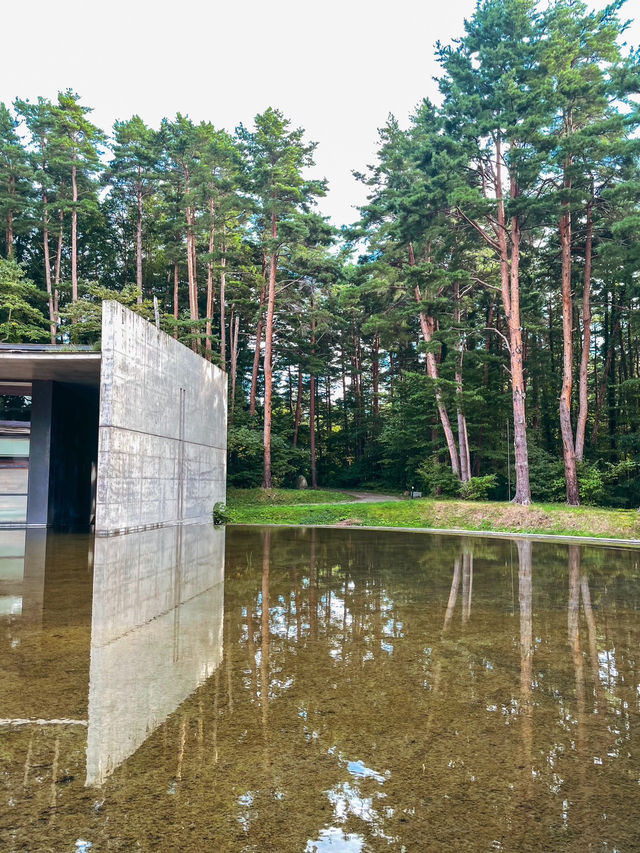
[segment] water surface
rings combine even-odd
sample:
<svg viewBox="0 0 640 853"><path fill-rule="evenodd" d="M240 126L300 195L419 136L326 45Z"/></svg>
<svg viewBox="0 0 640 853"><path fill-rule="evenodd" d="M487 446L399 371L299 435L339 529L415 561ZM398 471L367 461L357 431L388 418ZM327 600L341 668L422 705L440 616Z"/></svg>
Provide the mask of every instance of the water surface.
<svg viewBox="0 0 640 853"><path fill-rule="evenodd" d="M191 526L104 539L11 530L0 533L0 761L0 848L10 850L324 851L441 850L640 850L639 638L640 551L382 531L245 528L218 529Z"/></svg>

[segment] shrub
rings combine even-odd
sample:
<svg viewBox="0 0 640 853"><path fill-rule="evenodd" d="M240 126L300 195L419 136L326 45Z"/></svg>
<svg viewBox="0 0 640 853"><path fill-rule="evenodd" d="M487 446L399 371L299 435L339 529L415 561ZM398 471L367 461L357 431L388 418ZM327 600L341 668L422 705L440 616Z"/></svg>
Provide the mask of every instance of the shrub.
<svg viewBox="0 0 640 853"><path fill-rule="evenodd" d="M419 467L417 471L417 476L425 492L431 496L451 497L455 497L459 496L459 490L460 482L449 466L441 464L438 460L433 458L428 460Z"/></svg>
<svg viewBox="0 0 640 853"><path fill-rule="evenodd" d="M640 506L640 478L638 474L640 470L640 463L632 459L623 459L616 463L610 463L605 466L602 476L605 487L603 502L609 505L632 508Z"/></svg>
<svg viewBox="0 0 640 853"><path fill-rule="evenodd" d="M579 463L577 468L580 498L582 503L589 505L601 505L603 501L605 489L603 474L597 465L593 465L586 462Z"/></svg>
<svg viewBox="0 0 640 853"><path fill-rule="evenodd" d="M530 444L528 450L530 486L532 500L536 502L564 501L566 497L566 492L564 476L564 468L562 460L534 444Z"/></svg>
<svg viewBox="0 0 640 853"><path fill-rule="evenodd" d="M227 509L224 503L220 502L216 502L213 509L212 514L213 524L217 526L218 525L226 524L230 519Z"/></svg>
<svg viewBox="0 0 640 853"><path fill-rule="evenodd" d="M604 496L604 482L602 473L597 466L586 462L577 463L578 486L581 503L587 505L602 505ZM560 462L561 473L552 481L552 495L551 500L557 502L566 502L566 480L564 474L564 463Z"/></svg>
<svg viewBox="0 0 640 853"><path fill-rule="evenodd" d="M497 478L497 474L490 474L482 476L473 477L467 482L461 482L459 485L459 493L462 498L470 500L487 500L490 492L492 492L496 485Z"/></svg>

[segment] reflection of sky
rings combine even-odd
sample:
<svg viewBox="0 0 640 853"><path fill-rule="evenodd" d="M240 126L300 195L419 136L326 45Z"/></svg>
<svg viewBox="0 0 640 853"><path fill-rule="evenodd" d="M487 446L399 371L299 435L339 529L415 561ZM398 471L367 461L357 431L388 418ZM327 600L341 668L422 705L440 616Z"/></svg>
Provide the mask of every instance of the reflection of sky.
<svg viewBox="0 0 640 853"><path fill-rule="evenodd" d="M377 837L383 838L390 842L395 841L382 830L383 816L376 806L377 802L386 798L386 794L377 785L366 794L360 790L360 786L376 783L381 787L390 776L390 770L382 774L369 767L361 760L351 760L334 747L328 750L329 754L337 757L338 765L349 773L351 778L337 784L324 792L333 808L333 820L338 824L343 824L354 818L365 822ZM339 825L323 828L316 839L307 841L304 853L319 853L326 850L334 850L343 853L351 853L362 850L364 845L364 837L357 833L346 833ZM386 816L389 809L383 809Z"/></svg>
<svg viewBox="0 0 640 853"><path fill-rule="evenodd" d="M359 761L349 761L347 764L348 771L353 775L357 777L368 778L372 778L381 783L384 783L386 777L367 767L366 767L362 761L358 760Z"/></svg>
<svg viewBox="0 0 640 853"><path fill-rule="evenodd" d="M618 675L618 671L616 665L615 650L605 650L598 653L599 663L599 674L600 682L606 687L610 689L615 688Z"/></svg>
<svg viewBox="0 0 640 853"><path fill-rule="evenodd" d="M22 596L0 596L0 616L13 615L20 615L22 611Z"/></svg>
<svg viewBox="0 0 640 853"><path fill-rule="evenodd" d="M364 844L364 839L361 835L354 833L345 834L343 830L337 827L332 827L320 831L318 839L314 840L308 840L305 849L305 853L324 853L324 851L336 851L336 853L359 853L363 850Z"/></svg>

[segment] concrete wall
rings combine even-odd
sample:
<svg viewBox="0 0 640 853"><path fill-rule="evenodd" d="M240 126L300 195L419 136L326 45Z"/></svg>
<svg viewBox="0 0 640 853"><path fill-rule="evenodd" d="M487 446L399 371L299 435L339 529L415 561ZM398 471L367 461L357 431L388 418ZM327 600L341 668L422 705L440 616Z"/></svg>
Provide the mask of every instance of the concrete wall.
<svg viewBox="0 0 640 853"><path fill-rule="evenodd" d="M226 461L227 379L225 373L118 303L108 301L103 303L96 530L100 534L132 530L184 521L209 521L214 504L226 498Z"/></svg>
<svg viewBox="0 0 640 853"><path fill-rule="evenodd" d="M147 739L152 732L201 684L211 676L222 660L225 532L209 523L205 525L179 525L112 537L96 537L95 550L87 746L87 785L100 784Z"/></svg>

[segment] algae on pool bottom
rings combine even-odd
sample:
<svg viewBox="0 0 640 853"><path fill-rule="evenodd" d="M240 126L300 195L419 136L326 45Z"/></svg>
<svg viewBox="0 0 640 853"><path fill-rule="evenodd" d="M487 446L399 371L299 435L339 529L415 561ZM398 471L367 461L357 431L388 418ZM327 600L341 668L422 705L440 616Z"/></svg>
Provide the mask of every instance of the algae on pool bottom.
<svg viewBox="0 0 640 853"><path fill-rule="evenodd" d="M0 812L0 841L7 850L207 850L226 851L531 850L634 849L640 846L640 762L638 758L640 552L626 549L372 531L233 527L226 531L186 526L181 532L150 531L95 542L88 537L48 534L40 575L25 561L22 581L3 580L3 592L23 601L0 616L3 632L0 708L4 782Z"/></svg>

